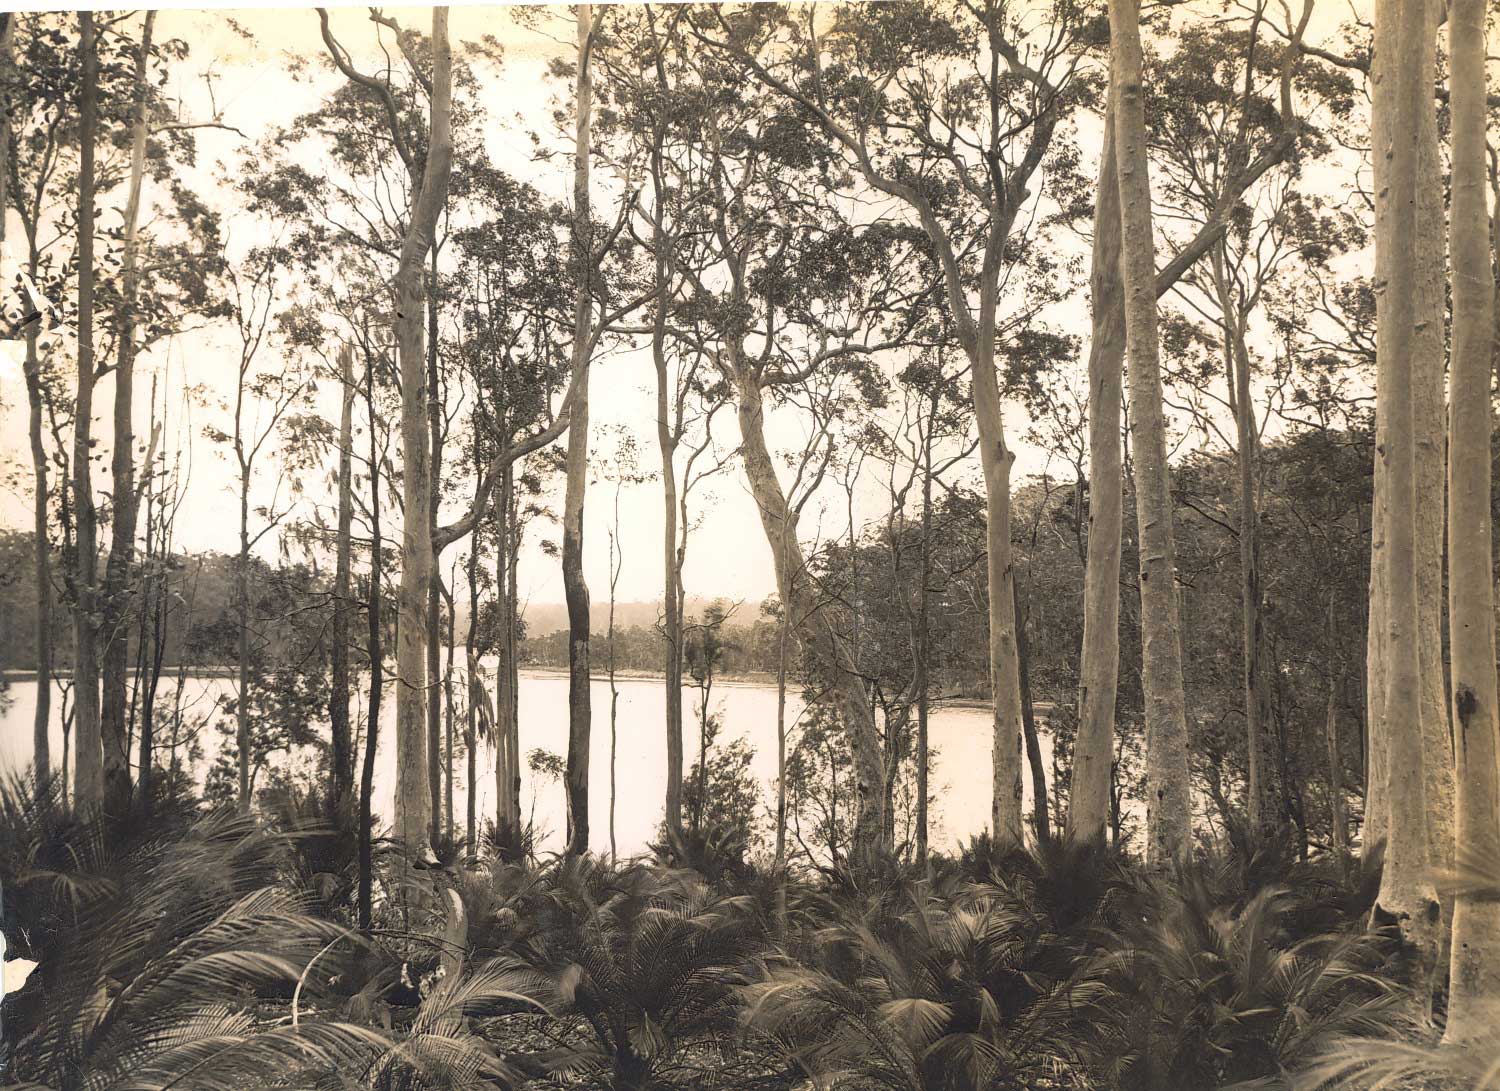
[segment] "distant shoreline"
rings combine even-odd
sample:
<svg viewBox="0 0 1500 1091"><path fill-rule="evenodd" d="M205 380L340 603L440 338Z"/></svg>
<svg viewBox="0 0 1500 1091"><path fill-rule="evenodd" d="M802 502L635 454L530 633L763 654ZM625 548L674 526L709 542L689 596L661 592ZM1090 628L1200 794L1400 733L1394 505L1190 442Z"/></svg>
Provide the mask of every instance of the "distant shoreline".
<svg viewBox="0 0 1500 1091"><path fill-rule="evenodd" d="M737 672L715 675L714 686L774 689L777 677L770 672ZM931 702L936 706L965 709L987 709L991 707L988 699L981 696L959 695L935 695ZM665 672L634 669L620 669L615 672L617 681L665 681ZM183 672L188 678L235 678L235 667L194 667ZM552 678L567 678L568 668L524 664L519 671L524 676ZM35 670L0 669L0 682L35 682ZM593 682L609 682L609 673L596 668L590 675ZM1036 702L1036 709L1040 714L1051 710L1050 702ZM54 670L54 678L71 677L71 669ZM162 670L162 678L176 676L176 668ZM795 692L795 685L789 682L788 693ZM690 680L685 677L685 686L690 686Z"/></svg>

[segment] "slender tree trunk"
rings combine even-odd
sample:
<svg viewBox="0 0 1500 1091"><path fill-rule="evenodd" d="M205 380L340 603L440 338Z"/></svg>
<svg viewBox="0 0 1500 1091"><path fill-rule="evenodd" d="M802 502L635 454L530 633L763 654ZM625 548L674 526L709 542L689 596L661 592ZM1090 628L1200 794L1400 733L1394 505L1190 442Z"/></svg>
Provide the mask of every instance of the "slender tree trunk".
<svg viewBox="0 0 1500 1091"><path fill-rule="evenodd" d="M1433 868L1451 872L1454 861L1455 831L1454 751L1449 719L1442 635L1444 590L1443 575L1445 504L1446 268L1444 246L1445 221L1443 167L1439 147L1435 96L1426 93L1420 103L1416 252L1417 276L1412 366L1413 427L1415 431L1418 634L1421 715L1428 836ZM1431 0L1425 6L1420 80L1424 88L1431 88L1435 79L1438 28L1447 5ZM1443 913L1439 969L1446 971L1447 942L1453 909L1452 896L1440 891Z"/></svg>
<svg viewBox="0 0 1500 1091"><path fill-rule="evenodd" d="M397 301L395 329L400 370L403 489L402 571L398 594L397 669L397 776L396 835L410 853L429 852L434 812L429 772L427 717L428 694L426 601L435 575L432 551L432 496L429 454L423 316L423 269L447 194L453 147L451 136L451 51L448 40L448 9L433 9L433 87L428 156L402 247L395 285Z"/></svg>
<svg viewBox="0 0 1500 1091"><path fill-rule="evenodd" d="M1384 297L1379 322L1390 327L1387 355L1378 361L1388 380L1386 436L1381 456L1386 465L1387 649L1416 648L1420 624L1417 533L1415 326L1420 316L1416 234L1419 226L1420 115L1426 90L1422 78L1424 0L1383 0L1377 11L1377 22L1399 16L1395 64L1387 75L1395 84L1394 117L1386 126L1387 143L1375 153L1387 157L1389 236L1377 235L1377 246L1388 239L1387 279L1378 287ZM1419 662L1413 654L1388 655L1384 718L1388 780L1389 840L1374 920L1394 925L1411 956L1412 984L1421 997L1429 990L1437 956L1441 910L1430 876L1431 848L1428 836Z"/></svg>
<svg viewBox="0 0 1500 1091"><path fill-rule="evenodd" d="M48 460L43 435L44 396L37 339L39 322L30 324L25 333L24 379L28 398L28 428L33 474L33 574L36 598L35 644L36 696L33 717L33 766L39 798L45 794L51 775L50 737L49 733L52 692L53 647L51 549L48 513ZM8 183L14 135L8 113L0 111L0 194L0 246L5 245L9 205ZM0 75L9 80L14 74L13 42L18 12L3 16L4 26L0 33ZM28 274L36 281L39 260L33 239L27 238Z"/></svg>
<svg viewBox="0 0 1500 1091"><path fill-rule="evenodd" d="M1385 699L1388 664L1388 554L1386 541L1390 487L1387 481L1387 432L1391 411L1391 367L1377 366L1373 483L1370 536L1371 545L1365 667L1365 791L1360 849L1366 858L1386 841L1388 829L1387 733L1385 729ZM1387 17L1375 20L1371 73L1371 103L1370 118L1374 204L1374 284L1384 287L1390 275L1389 127L1394 119L1396 27L1401 0L1386 0ZM1390 297L1387 291L1376 291L1377 360L1389 360L1392 325L1381 317Z"/></svg>
<svg viewBox="0 0 1500 1091"><path fill-rule="evenodd" d="M610 539L609 600L607 625L608 653L608 675L610 691L610 758L609 781L609 812L608 819L611 860L618 859L616 836L618 712L619 694L616 677L616 634L615 623L617 583L623 559L619 542L620 519L619 506L621 482L617 480L615 486L613 518L614 522Z"/></svg>
<svg viewBox="0 0 1500 1091"><path fill-rule="evenodd" d="M929 844L929 806L930 756L929 751L930 641L929 588L931 580L931 507L933 476L932 457L933 434L936 424L939 394L934 390L929 399L929 412L923 443L922 507L920 517L921 547L919 581L917 592L916 674L917 710L917 751L916 854L918 862L925 866L928 862Z"/></svg>
<svg viewBox="0 0 1500 1091"><path fill-rule="evenodd" d="M469 593L469 619L465 640L467 694L465 731L467 790L465 837L471 854L477 850L477 740L476 723L479 705L483 697L483 684L476 644L480 604L478 590L478 564L481 539L476 527L467 562L467 578ZM475 472L482 472L476 440L475 459Z"/></svg>
<svg viewBox="0 0 1500 1091"><path fill-rule="evenodd" d="M1226 280L1224 247L1222 241L1213 256L1215 282L1224 330L1225 355L1235 427L1237 476L1238 536L1241 587L1242 684L1245 716L1248 777L1247 810L1251 832L1263 843L1278 837L1286 826L1288 810L1273 748L1270 672L1263 621L1260 576L1259 517L1256 476L1259 464L1259 438L1252 394L1250 362L1241 309Z"/></svg>
<svg viewBox="0 0 1500 1091"><path fill-rule="evenodd" d="M1338 660L1335 638L1336 598L1331 589L1329 599L1327 635L1328 651L1328 688L1325 733L1328 761L1331 835L1334 852L1340 859L1349 852L1348 822L1343 777L1343 763L1339 735L1338 700L1342 679L1334 670L1334 663L1338 661L1341 673L1345 668L1342 661Z"/></svg>
<svg viewBox="0 0 1500 1091"><path fill-rule="evenodd" d="M513 480L509 467L503 472L501 500L496 509L498 520L497 531L496 590L501 627L497 660L497 699L495 733L496 744L497 840L502 858L509 860L513 849L521 843L518 765L513 732L516 679L515 666L515 605L512 591L514 566L511 522Z"/></svg>
<svg viewBox="0 0 1500 1091"><path fill-rule="evenodd" d="M676 556L678 529L677 525L678 485L674 460L677 442L671 405L672 393L666 353L666 259L663 250L664 242L659 231L655 240L658 299L653 323L652 348L656 377L657 435L662 467L664 600L666 719L666 779L665 820L669 836L680 836L682 829L683 714L682 705L682 625L680 595L680 571ZM657 189L657 217L666 215L661 209L662 193Z"/></svg>
<svg viewBox="0 0 1500 1091"><path fill-rule="evenodd" d="M1191 804L1178 597L1175 586L1175 547L1160 370L1151 203L1146 140L1138 0L1110 0L1109 9L1122 238L1122 277L1124 285L1131 421L1134 434L1142 609L1143 686L1147 725L1147 860L1158 867L1187 853L1191 847Z"/></svg>
<svg viewBox="0 0 1500 1091"><path fill-rule="evenodd" d="M94 309L95 148L98 106L98 60L94 14L87 11L79 13L82 84L79 136L80 148L77 209L78 259L78 329L77 380L72 471L75 524L74 681L75 734L75 807L84 812L104 804L103 757L99 701L97 597L97 519L91 478L93 397L95 382Z"/></svg>
<svg viewBox="0 0 1500 1091"><path fill-rule="evenodd" d="M447 647L443 676L444 716L444 812L446 823L446 839L450 846L454 844L456 820L454 809L455 745L455 730L453 692L454 658L456 635L456 609L451 590L452 577L456 574L450 569L450 585L447 597L448 604Z"/></svg>
<svg viewBox="0 0 1500 1091"><path fill-rule="evenodd" d="M972 365L972 391L986 495L986 531L989 638L989 670L992 693L993 729L992 758L992 832L999 843L1024 844L1022 762L1024 729L1011 567L1011 471L1016 457L1006 444L994 356L995 326L1001 254L1005 239L992 227L981 277L978 329L967 347Z"/></svg>
<svg viewBox="0 0 1500 1091"><path fill-rule="evenodd" d="M249 711L250 698L249 681L249 579L250 549L248 523L249 509L250 466L242 460L239 487L239 548L237 556L235 591L237 626L237 676L236 727L238 784L237 805L241 813L248 813L251 803L252 740ZM237 451L243 450L238 432L235 441Z"/></svg>
<svg viewBox="0 0 1500 1091"><path fill-rule="evenodd" d="M787 738L786 701L788 658L789 617L786 604L783 602L778 628L777 688L777 785L775 827L775 857L774 869L779 877L786 865L787 800L786 781Z"/></svg>
<svg viewBox="0 0 1500 1091"><path fill-rule="evenodd" d="M523 530L519 523L518 506L513 497L511 509L510 561L507 574L506 623L504 634L506 642L506 677L508 689L504 714L509 743L507 754L507 772L512 811L511 815L512 827L520 834L521 760L519 741L519 655L518 648L520 617L519 612L519 571L520 549Z"/></svg>
<svg viewBox="0 0 1500 1091"><path fill-rule="evenodd" d="M1029 671L1029 648L1026 631L1026 617L1020 605L1020 598L1013 576L1012 583L1017 639L1018 661L1025 747L1033 786L1033 822L1039 844L1046 845L1051 838L1048 790L1034 710Z"/></svg>
<svg viewBox="0 0 1500 1091"><path fill-rule="evenodd" d="M333 593L333 627L331 653L331 686L329 706L331 730L331 775L330 810L336 820L341 818L353 793L353 750L350 714L349 648L351 640L351 594L352 472L353 409L356 390L353 375L353 349L346 343L339 352L341 390L342 394L339 439L338 487L335 573Z"/></svg>
<svg viewBox="0 0 1500 1091"><path fill-rule="evenodd" d="M729 373L733 376L741 438L741 458L774 560L779 596L801 642L827 672L836 692L853 765L856 788L855 852L862 856L890 846L885 845L884 766L877 729L863 678L858 674L843 640L813 588L807 584L808 568L795 532L794 516L782 491L764 434L764 408L760 384L731 340L726 354Z"/></svg>
<svg viewBox="0 0 1500 1091"><path fill-rule="evenodd" d="M132 791L126 718L126 692L129 637L130 571L133 559L138 509L133 448L134 378L136 347L135 314L139 298L140 270L138 229L147 135L148 70L156 12L146 11L136 65L130 168L123 232L123 292L118 315L118 348L113 419L111 547L106 566L103 592L100 604L103 634L103 683L101 725L106 801L113 812L127 811Z"/></svg>
<svg viewBox="0 0 1500 1091"><path fill-rule="evenodd" d="M434 848L438 847L444 820L443 769L441 740L445 686L437 684L441 674L441 598L443 594L439 549L434 543L431 560L431 580L427 595L426 641L428 773L432 812L430 838ZM429 267L427 290L425 294L427 382L426 408L430 446L429 540L434 542L442 487L443 427L438 357L437 257L435 244L428 252Z"/></svg>
<svg viewBox="0 0 1500 1091"><path fill-rule="evenodd" d="M436 564L437 555L434 550L432 576L426 598L426 632L425 649L428 686L425 703L428 786L432 803L430 841L435 850L440 844L445 812L443 792L442 723L442 671L441 648L442 635L441 610L442 578Z"/></svg>
<svg viewBox="0 0 1500 1091"><path fill-rule="evenodd" d="M52 566L49 515L48 457L43 436L44 397L36 329L27 330L25 350L25 376L29 408L28 427L33 469L33 568L36 587L36 622L35 637L36 701L33 720L33 761L40 794L51 775L50 714L52 700L54 652Z"/></svg>
<svg viewBox="0 0 1500 1091"><path fill-rule="evenodd" d="M1120 264L1119 189L1115 158L1114 111L1112 102L1106 114L1098 184L1091 274L1092 336L1089 360L1089 523L1084 598L1084 631L1080 664L1079 723L1071 779L1068 823L1070 836L1078 840L1103 839L1110 810L1119 656L1119 619L1122 524L1122 462L1121 407L1126 334Z"/></svg>
<svg viewBox="0 0 1500 1091"><path fill-rule="evenodd" d="M574 317L573 370L580 378L571 415L568 437L563 525L562 572L569 619L569 733L566 776L568 807L568 854L581 856L588 851L589 827L588 801L591 716L588 589L583 572L583 519L586 494L589 431L588 378L592 302L590 280L592 252L589 191L592 107L592 5L577 6L578 65L574 191L573 255L579 280Z"/></svg>
<svg viewBox="0 0 1500 1091"><path fill-rule="evenodd" d="M365 393L369 410L369 450L371 547L367 615L367 653L370 675L366 738L362 754L359 802L359 870L358 913L360 929L368 930L371 925L373 882L373 788L383 696L382 593L383 539L380 498L380 454L377 439L378 430L373 361L366 368Z"/></svg>
<svg viewBox="0 0 1500 1091"><path fill-rule="evenodd" d="M1495 278L1490 258L1485 183L1486 149L1485 6L1482 0L1454 0L1451 10L1452 199L1450 244L1453 274L1453 345L1449 421L1449 594L1454 722L1456 726L1458 844L1470 850L1500 844L1500 745L1497 741L1497 694L1491 510L1491 368L1495 345ZM1466 894L1458 897L1453 918L1451 978L1445 1039L1457 1043L1476 1043L1494 1038L1493 1002L1500 993L1500 901Z"/></svg>

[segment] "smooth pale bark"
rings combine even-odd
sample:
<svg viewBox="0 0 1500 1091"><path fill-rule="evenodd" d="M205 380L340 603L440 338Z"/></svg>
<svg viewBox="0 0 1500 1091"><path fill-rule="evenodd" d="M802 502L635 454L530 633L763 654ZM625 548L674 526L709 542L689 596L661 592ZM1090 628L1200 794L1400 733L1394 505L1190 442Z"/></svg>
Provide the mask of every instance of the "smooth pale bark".
<svg viewBox="0 0 1500 1091"><path fill-rule="evenodd" d="M1453 343L1449 415L1449 596L1454 737L1457 760L1457 835L1459 845L1471 850L1500 844L1500 748L1497 744L1497 691L1491 512L1491 366L1495 345L1495 277L1491 262L1486 192L1485 19L1484 0L1454 0L1451 10L1452 185L1450 247L1452 265ZM1500 901L1463 893L1457 898L1453 916L1450 989L1445 1039L1458 1044L1493 1040L1494 1000L1500 996Z"/></svg>
<svg viewBox="0 0 1500 1091"><path fill-rule="evenodd" d="M431 477L428 468L429 442L426 399L423 269L433 241L437 220L446 202L453 148L450 128L452 67L447 8L434 8L432 33L433 65L430 129L427 159L402 246L394 285L398 303L395 325L402 398L400 419L403 465L402 571L398 592L396 743L397 785L395 835L411 852L427 851L433 816L427 745L426 601L433 577Z"/></svg>
<svg viewBox="0 0 1500 1091"><path fill-rule="evenodd" d="M351 637L351 599L352 467L353 411L356 389L353 377L353 349L346 343L339 351L341 394L337 482L337 518L331 652L331 687L329 705L331 732L331 771L330 810L335 817L342 815L353 791L353 752L350 712L349 648Z"/></svg>
<svg viewBox="0 0 1500 1091"><path fill-rule="evenodd" d="M994 244L992 260L997 266L992 276L982 274L978 340L971 343L973 401L980 439L979 447L986 492L987 583L989 590L989 669L992 691L993 727L992 758L992 831L997 841L1017 845L1024 844L1022 762L1024 729L1014 595L1011 577L1011 498L1010 477L1015 455L1006 445L994 355L995 312L997 307L999 246Z"/></svg>
<svg viewBox="0 0 1500 1091"><path fill-rule="evenodd" d="M1446 272L1445 268L1443 166L1439 153L1435 96L1424 95L1420 104L1416 255L1417 269L1416 320L1412 347L1413 425L1415 432L1416 513L1420 694L1428 836L1433 868L1449 872L1454 862L1455 812L1454 756L1448 711L1442 636L1444 587L1443 576L1445 503ZM1424 87L1433 86L1439 25L1444 5L1430 1L1426 6L1420 78ZM1451 897L1442 892L1445 943L1453 907Z"/></svg>
<svg viewBox="0 0 1500 1091"><path fill-rule="evenodd" d="M1394 63L1385 76L1395 84L1395 92L1385 101L1393 111L1384 129L1386 144L1375 151L1387 159L1388 232L1376 240L1389 246L1386 281L1376 286L1383 303L1378 321L1389 328L1386 356L1376 365L1386 373L1388 390L1385 441L1379 455L1386 464L1386 611L1387 655L1383 728L1386 739L1389 834L1380 891L1374 911L1375 922L1394 925L1411 956L1412 985L1425 998L1437 957L1441 910L1430 874L1431 853L1427 823L1419 664L1416 656L1398 653L1415 648L1419 635L1415 388L1415 328L1419 319L1417 254L1420 117L1425 90L1422 79L1424 0L1384 0L1377 9L1377 22L1399 18Z"/></svg>
<svg viewBox="0 0 1500 1091"><path fill-rule="evenodd" d="M1123 476L1121 426L1125 342L1124 299L1120 262L1119 188L1115 162L1114 113L1112 102L1106 113L1097 192L1091 275L1092 335L1089 359L1089 523L1084 595L1084 629L1080 660L1079 722L1073 762L1068 821L1068 834L1077 840L1103 839L1110 810L1110 784L1114 757L1115 715L1119 660L1119 622Z"/></svg>
<svg viewBox="0 0 1500 1091"><path fill-rule="evenodd" d="M758 379L732 337L726 344L725 359L734 384L743 466L773 556L779 597L788 613L793 633L826 672L837 699L852 762L856 791L855 854L860 857L885 848L884 766L879 737L865 684L824 603L810 584L806 560L796 534L795 517L786 500L764 434L763 393Z"/></svg>
<svg viewBox="0 0 1500 1091"><path fill-rule="evenodd" d="M942 272L948 309L971 366L971 382L981 464L985 478L989 658L993 719L992 786L992 831L997 840L1019 845L1023 839L1022 780L1023 731L1013 601L1010 585L1010 473L1015 458L1005 442L1000 394L994 359L999 283L1014 222L1030 192L1025 188L1042 161L1058 121L1061 99L1053 96L1030 122L1034 129L1020 162L1004 178L994 177L994 190L985 197L990 224L983 242L977 314L971 303L970 289L949 229L921 188L882 172L871 159L864 138L837 122L817 98L777 77L752 57L740 53L741 61L768 85L797 102L817 118L827 135L851 152L862 175L874 189L905 202L916 213ZM998 24L988 27L989 47L997 52L1003 48ZM993 133L988 151L996 164L1005 158L996 144L1001 134Z"/></svg>
<svg viewBox="0 0 1500 1091"><path fill-rule="evenodd" d="M98 665L97 520L91 477L93 396L95 383L94 332L94 293L95 155L98 103L98 62L94 14L87 11L80 13L80 48L83 79L79 134L80 150L77 209L78 271L78 342L72 480L75 525L74 592L74 632L75 806L80 810L100 808L104 801L103 762Z"/></svg>
<svg viewBox="0 0 1500 1091"><path fill-rule="evenodd" d="M136 63L130 166L123 230L122 296L120 305L113 416L111 548L107 560L100 608L103 640L101 727L106 797L113 812L121 813L128 808L132 790L126 705L130 601L130 571L134 555L139 496L136 485L133 424L137 310L140 282L139 222L147 136L148 69L156 12L146 11Z"/></svg>
<svg viewBox="0 0 1500 1091"><path fill-rule="evenodd" d="M1111 0L1109 7L1117 166L1119 181L1123 280L1140 556L1141 632L1147 741L1147 864L1157 867L1184 856L1191 848L1191 804L1178 597L1175 585L1175 547L1160 370L1154 245L1145 125L1139 10L1137 0Z"/></svg>
<svg viewBox="0 0 1500 1091"><path fill-rule="evenodd" d="M588 377L592 297L590 290L591 258L589 190L592 110L592 6L577 6L578 76L576 94L573 249L579 283L574 312L572 367L576 389L568 435L561 566L569 623L569 727L566 778L568 828L567 851L572 856L588 852L589 832L588 798L591 721L589 623L589 593L583 570L583 539L589 433Z"/></svg>
<svg viewBox="0 0 1500 1091"><path fill-rule="evenodd" d="M1365 769L1366 782L1361 840L1361 852L1366 858L1384 844L1388 829L1388 769L1385 705L1388 627L1386 619L1388 600L1386 534L1389 520L1386 511L1389 489L1386 479L1386 460L1379 454L1385 449L1391 394L1389 368L1376 367L1375 451L1370 536L1371 545L1365 667L1366 709ZM1393 119L1395 22L1400 0L1387 0L1390 14L1375 22L1370 72L1372 173L1374 195L1374 284L1384 285L1390 275L1388 130ZM1386 292L1376 293L1377 326L1376 341L1377 360L1389 358L1391 325L1378 319L1386 303Z"/></svg>

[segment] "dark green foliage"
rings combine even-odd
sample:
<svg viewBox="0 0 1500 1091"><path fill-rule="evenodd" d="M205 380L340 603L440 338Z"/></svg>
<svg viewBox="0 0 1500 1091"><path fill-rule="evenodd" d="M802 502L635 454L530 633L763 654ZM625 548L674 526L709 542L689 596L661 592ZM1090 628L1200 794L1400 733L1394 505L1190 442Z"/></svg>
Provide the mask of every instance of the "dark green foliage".
<svg viewBox="0 0 1500 1091"><path fill-rule="evenodd" d="M307 1071L360 1070L383 1041L378 1035L351 1025L310 1019L299 1027L260 1018L256 999L295 986L319 951L343 932L339 926L311 914L307 902L280 880L286 869L285 842L250 818L214 811L187 826L171 839L144 840L131 852L94 858L99 870L67 885L68 905L53 903L55 934L24 989L6 1002L8 1075L64 1091L85 1087L230 1088ZM73 844L82 848L98 835L80 825ZM40 814L34 844L52 835ZM323 985L323 975L312 975L312 989Z"/></svg>
<svg viewBox="0 0 1500 1091"><path fill-rule="evenodd" d="M1126 1091L1171 1087L1216 1087L1255 1080L1274 1087L1343 1038L1388 1035L1401 1024L1399 989L1379 972L1387 954L1377 938L1356 933L1295 934L1290 928L1297 896L1277 886L1262 889L1237 909L1218 900L1200 872L1144 882L1140 912L1122 916L1122 932L1090 963L1089 978L1103 989L1082 1044L1087 1065L1101 1084Z"/></svg>

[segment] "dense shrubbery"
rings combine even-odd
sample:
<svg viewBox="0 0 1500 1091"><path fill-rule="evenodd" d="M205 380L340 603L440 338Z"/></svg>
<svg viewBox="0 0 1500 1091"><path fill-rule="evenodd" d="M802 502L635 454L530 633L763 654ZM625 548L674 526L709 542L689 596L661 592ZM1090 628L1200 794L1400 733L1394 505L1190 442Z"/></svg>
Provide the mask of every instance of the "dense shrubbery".
<svg viewBox="0 0 1500 1091"><path fill-rule="evenodd" d="M1229 852L1154 876L1108 849L1054 842L1030 852L1002 851L982 839L921 871L893 862L817 875L772 876L685 846L669 861L537 860L508 865L485 853L443 870L411 871L394 851L383 856L382 899L369 934L351 928L348 839L315 823L316 801L291 801L261 818L181 806L139 828L74 819L54 795L17 782L0 795L0 863L9 950L39 962L25 988L5 1001L6 1076L52 1088L324 1086L352 1087L823 1088L979 1091L1032 1088L1130 1089L1294 1086L1301 1072L1358 1079L1437 1069L1482 1076L1482 1060L1394 1046L1412 1010L1392 975L1384 939L1365 930L1371 875L1343 861L1288 864Z"/></svg>

